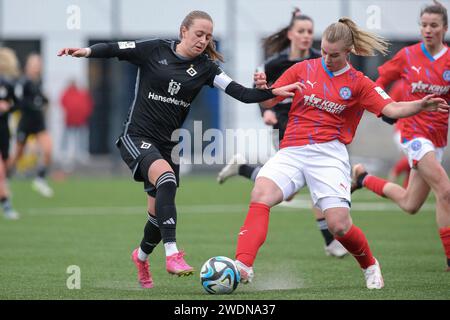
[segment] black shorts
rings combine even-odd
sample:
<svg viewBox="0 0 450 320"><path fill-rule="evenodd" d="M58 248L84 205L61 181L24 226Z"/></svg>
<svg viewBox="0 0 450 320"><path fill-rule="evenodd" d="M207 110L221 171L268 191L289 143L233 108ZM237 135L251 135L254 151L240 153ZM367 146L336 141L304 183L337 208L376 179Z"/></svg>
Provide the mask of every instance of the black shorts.
<svg viewBox="0 0 450 320"><path fill-rule="evenodd" d="M2 124L0 126L0 148L1 158L4 160L8 159L9 155L10 140L10 136L9 129L6 124L6 126Z"/></svg>
<svg viewBox="0 0 450 320"><path fill-rule="evenodd" d="M117 147L119 148L120 154L124 162L125 162L132 172L134 180L140 182L144 182L144 190L149 196L154 197L156 196L156 187L149 181L147 172L152 163L157 160L162 159L168 162L175 174L177 182L177 186L179 186L179 163L174 162L171 156L171 151L160 148L152 143L149 139L135 136L126 135L120 137L116 142Z"/></svg>
<svg viewBox="0 0 450 320"><path fill-rule="evenodd" d="M26 141L29 135L38 133L42 132L46 130L44 118L43 114L39 114L36 116L31 117L27 116L22 116L19 122L16 136L18 142L24 144Z"/></svg>

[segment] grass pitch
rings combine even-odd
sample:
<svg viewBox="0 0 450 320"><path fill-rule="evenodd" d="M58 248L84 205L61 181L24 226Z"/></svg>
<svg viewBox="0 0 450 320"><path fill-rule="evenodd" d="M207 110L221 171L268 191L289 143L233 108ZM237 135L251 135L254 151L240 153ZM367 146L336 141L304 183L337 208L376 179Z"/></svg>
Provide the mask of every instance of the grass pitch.
<svg viewBox="0 0 450 320"><path fill-rule="evenodd" d="M223 185L217 185L213 176L182 177L181 186L177 194L178 224L177 234L178 246L186 251L186 260L197 269L193 277L177 278L165 273L163 246L156 247L150 261L155 284L153 289L143 290L138 285L134 266L130 259L131 252L140 242L146 218L146 198L141 185L126 178L96 179L81 178L52 183L56 193L54 199L44 199L31 190L30 181L13 181L11 185L15 207L22 214L19 221L0 220L0 299L141 299L158 300L175 299L194 300L217 299L231 300L264 299L390 299L450 299L450 272L444 272L445 258L436 227L433 206L434 201L431 196L423 210L414 216L409 216L397 209L387 201L365 191L358 192L354 197L353 222L364 230L374 253L381 264L385 282L384 290L368 291L365 286L362 273L353 257L338 259L324 256L323 241L312 214L308 209L277 207L272 210L268 238L260 251L254 267L256 280L250 285L240 285L233 294L225 296L210 295L204 292L200 284L198 271L205 260L215 255L234 256L237 234L246 214L252 184L240 178L232 179ZM81 273L81 289L68 289L66 281L72 275L66 271L72 265L79 266ZM300 197L307 199L304 190Z"/></svg>

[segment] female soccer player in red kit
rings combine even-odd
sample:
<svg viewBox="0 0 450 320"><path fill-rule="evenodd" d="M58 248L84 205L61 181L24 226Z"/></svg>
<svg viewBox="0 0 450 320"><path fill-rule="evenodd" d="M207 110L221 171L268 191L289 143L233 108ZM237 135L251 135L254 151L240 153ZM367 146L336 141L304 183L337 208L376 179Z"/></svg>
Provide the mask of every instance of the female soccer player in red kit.
<svg viewBox="0 0 450 320"><path fill-rule="evenodd" d="M407 213L414 214L420 209L432 188L436 198L436 218L440 236L445 252L447 260L447 271L450 271L450 182L445 170L441 165L444 148L447 144L448 120L448 114L425 112L399 121L400 126L403 150L407 155L412 169L408 185L406 189L398 185L368 174L360 163L353 168L353 189L357 189L363 186L381 196L389 198L399 205ZM450 101L450 53L443 40L448 27L448 18L446 9L440 3L436 2L426 7L421 11L420 20L421 33L423 41L417 44L405 48L400 51L389 61L379 68L380 77L377 82L383 87L396 79L400 79L404 85L404 100L413 100L420 99L429 94L434 94Z"/></svg>
<svg viewBox="0 0 450 320"><path fill-rule="evenodd" d="M296 82L303 83L303 92L295 94L289 116L287 128L279 150L260 170L253 189L248 214L238 236L236 255L236 263L241 273L242 283L251 282L253 275L253 264L258 250L264 242L267 234L270 208L283 200L307 184L314 204L322 210L325 214L329 229L335 237L356 259L363 271L368 289L381 289L384 285L379 264L373 255L363 232L353 224L350 215L350 191L351 183L349 158L346 147L352 140L361 117L365 109L379 116L384 115L394 119L410 116L425 110L448 112L448 106L443 99L427 96L420 100L408 102L395 102L379 87L362 73L354 69L348 62L350 52L365 56L374 55L375 50L384 54L387 50L387 43L377 35L360 30L352 20L342 17L338 22L327 27L322 36L322 58L303 61L291 67L275 82L274 87ZM279 99L271 99L265 102L265 107L272 107Z"/></svg>

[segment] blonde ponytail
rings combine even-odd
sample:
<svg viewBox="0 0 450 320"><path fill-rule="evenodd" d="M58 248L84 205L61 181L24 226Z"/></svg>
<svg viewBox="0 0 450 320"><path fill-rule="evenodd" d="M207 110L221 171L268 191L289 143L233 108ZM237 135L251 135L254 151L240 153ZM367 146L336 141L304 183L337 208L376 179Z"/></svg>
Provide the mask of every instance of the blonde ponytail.
<svg viewBox="0 0 450 320"><path fill-rule="evenodd" d="M374 56L377 51L384 55L388 54L388 49L389 43L384 38L373 33L361 30L350 18L344 17L339 19L337 23L334 23L327 27L323 35L326 40L332 43L342 40L344 41L345 47L351 49L352 53L361 56Z"/></svg>

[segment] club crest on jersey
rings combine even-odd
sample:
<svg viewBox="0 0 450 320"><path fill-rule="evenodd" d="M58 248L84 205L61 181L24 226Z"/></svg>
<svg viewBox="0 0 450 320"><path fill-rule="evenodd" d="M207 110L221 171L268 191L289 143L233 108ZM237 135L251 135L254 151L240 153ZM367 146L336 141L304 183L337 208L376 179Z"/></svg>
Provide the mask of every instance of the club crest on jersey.
<svg viewBox="0 0 450 320"><path fill-rule="evenodd" d="M173 96L174 95L178 93L181 87L181 83L177 82L176 82L172 79L171 78L168 89L168 93Z"/></svg>
<svg viewBox="0 0 450 320"><path fill-rule="evenodd" d="M151 146L151 144L146 142L142 141L142 143L140 147L142 149L149 149Z"/></svg>
<svg viewBox="0 0 450 320"><path fill-rule="evenodd" d="M339 96L340 95L342 99L347 100L351 98L352 94L352 93L349 87L342 87L339 92Z"/></svg>
<svg viewBox="0 0 450 320"><path fill-rule="evenodd" d="M450 70L445 70L443 73L443 79L448 82L449 80L450 82Z"/></svg>
<svg viewBox="0 0 450 320"><path fill-rule="evenodd" d="M197 73L197 72L193 67L193 65L191 65L190 68L189 68L185 71L192 77L196 75Z"/></svg>
<svg viewBox="0 0 450 320"><path fill-rule="evenodd" d="M411 144L411 148L413 151L417 151L421 149L422 143L418 140L414 140Z"/></svg>

